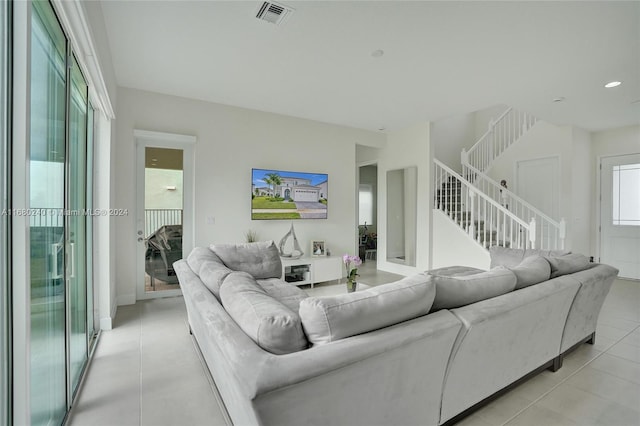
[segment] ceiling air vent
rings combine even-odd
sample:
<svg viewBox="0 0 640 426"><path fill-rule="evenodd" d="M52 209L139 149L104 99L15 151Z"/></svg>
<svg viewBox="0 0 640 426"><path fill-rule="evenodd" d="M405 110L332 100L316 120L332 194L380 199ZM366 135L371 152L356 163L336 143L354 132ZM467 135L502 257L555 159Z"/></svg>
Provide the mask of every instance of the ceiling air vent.
<svg viewBox="0 0 640 426"><path fill-rule="evenodd" d="M269 1L264 1L259 8L256 17L261 20L274 24L278 25L282 25L286 20L294 11L294 9L284 5Z"/></svg>

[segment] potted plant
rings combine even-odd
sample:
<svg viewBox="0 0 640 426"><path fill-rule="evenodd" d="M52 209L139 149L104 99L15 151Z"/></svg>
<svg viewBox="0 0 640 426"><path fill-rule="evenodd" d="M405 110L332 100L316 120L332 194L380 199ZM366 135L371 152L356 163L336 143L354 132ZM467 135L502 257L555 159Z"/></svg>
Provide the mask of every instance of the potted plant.
<svg viewBox="0 0 640 426"><path fill-rule="evenodd" d="M347 291L350 293L356 291L357 287L356 277L358 277L357 270L357 266L361 266L362 262L359 256L352 256L346 253L343 257L343 261L345 265L347 276Z"/></svg>

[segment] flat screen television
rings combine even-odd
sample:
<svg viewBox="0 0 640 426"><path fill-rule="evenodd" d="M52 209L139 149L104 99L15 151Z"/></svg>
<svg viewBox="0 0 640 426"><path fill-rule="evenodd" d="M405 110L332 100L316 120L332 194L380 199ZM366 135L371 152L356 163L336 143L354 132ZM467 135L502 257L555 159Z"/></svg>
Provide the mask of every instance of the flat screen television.
<svg viewBox="0 0 640 426"><path fill-rule="evenodd" d="M272 220L311 219L327 219L328 187L328 175L321 173L296 172L266 169L259 169L253 168L252 173L251 204L251 220Z"/></svg>

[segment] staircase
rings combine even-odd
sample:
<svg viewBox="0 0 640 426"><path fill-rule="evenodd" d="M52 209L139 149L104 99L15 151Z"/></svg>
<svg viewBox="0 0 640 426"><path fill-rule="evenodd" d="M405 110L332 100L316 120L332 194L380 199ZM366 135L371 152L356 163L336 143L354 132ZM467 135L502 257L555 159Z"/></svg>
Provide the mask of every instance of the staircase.
<svg viewBox="0 0 640 426"><path fill-rule="evenodd" d="M490 178L486 173L493 161L510 146L518 141L536 122L537 118L529 114L509 108L496 120L491 122L488 130L469 151L463 150L461 156L462 176L434 158L435 180L435 207L444 212L479 244L486 248L496 245L517 248L563 249L566 227L564 220L556 221Z"/></svg>
<svg viewBox="0 0 640 426"><path fill-rule="evenodd" d="M535 221L528 223L522 220L485 194L477 190L472 183L439 161L434 159L437 188L435 192L435 207L443 212L461 228L475 241L486 249L495 245L518 248L533 248L535 244L531 241L532 229L535 235Z"/></svg>

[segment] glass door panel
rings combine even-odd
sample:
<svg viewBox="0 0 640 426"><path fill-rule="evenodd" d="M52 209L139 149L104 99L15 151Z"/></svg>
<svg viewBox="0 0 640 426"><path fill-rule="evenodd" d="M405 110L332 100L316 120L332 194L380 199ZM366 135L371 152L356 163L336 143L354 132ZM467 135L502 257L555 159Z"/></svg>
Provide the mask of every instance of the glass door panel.
<svg viewBox="0 0 640 426"><path fill-rule="evenodd" d="M179 289L178 282L172 263L182 258L183 192L183 150L146 146L145 151L144 186L144 239L146 243L145 252L145 293Z"/></svg>
<svg viewBox="0 0 640 426"><path fill-rule="evenodd" d="M66 352L65 337L64 218L61 213L64 206L65 162L66 78L65 60L66 54L66 39L49 4L44 2L33 2L31 49L31 76L30 167L30 210L39 214L30 216L30 292L31 296L30 315L30 388L31 424L36 425L61 424L66 412Z"/></svg>
<svg viewBox="0 0 640 426"><path fill-rule="evenodd" d="M72 62L71 75L69 114L68 175L67 185L68 189L67 242L67 272L69 299L69 345L71 392L75 392L87 359L87 310L86 229L87 217L85 212L86 206L87 120L87 87L75 58Z"/></svg>
<svg viewBox="0 0 640 426"><path fill-rule="evenodd" d="M0 424L12 424L9 413L11 401L10 384L10 363L11 339L9 313L10 280L9 269L10 260L9 256L10 250L9 216L3 213L0 217ZM9 67L8 42L10 38L9 29L9 2L0 2L0 210L4 211L10 207L9 203L10 195L8 188L9 167L8 160L10 154L8 138L9 104L8 95Z"/></svg>

